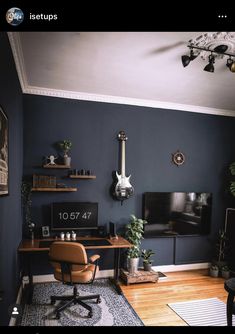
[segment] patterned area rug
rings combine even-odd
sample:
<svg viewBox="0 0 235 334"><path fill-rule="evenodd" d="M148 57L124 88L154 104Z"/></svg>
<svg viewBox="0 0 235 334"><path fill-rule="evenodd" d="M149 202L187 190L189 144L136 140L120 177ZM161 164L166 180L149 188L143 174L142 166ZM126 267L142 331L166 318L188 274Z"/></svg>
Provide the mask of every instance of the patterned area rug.
<svg viewBox="0 0 235 334"><path fill-rule="evenodd" d="M196 300L185 302L171 303L167 305L178 315L190 326L227 326L226 309L226 304L217 298L210 298L208 299ZM235 323L235 316L233 316L233 323Z"/></svg>
<svg viewBox="0 0 235 334"><path fill-rule="evenodd" d="M87 318L88 311L79 305L74 305L61 312L61 316L59 320L56 320L53 312L56 304L52 306L50 303L50 295L68 295L72 294L72 287L55 282L51 283L41 283L35 284L32 304L24 306L21 322L18 324L21 326L144 326L144 324L127 301L124 296L118 294L108 279L99 279L90 285L77 285L80 295L100 294L101 298L101 304L96 304L95 300L85 301L93 308L93 318Z"/></svg>

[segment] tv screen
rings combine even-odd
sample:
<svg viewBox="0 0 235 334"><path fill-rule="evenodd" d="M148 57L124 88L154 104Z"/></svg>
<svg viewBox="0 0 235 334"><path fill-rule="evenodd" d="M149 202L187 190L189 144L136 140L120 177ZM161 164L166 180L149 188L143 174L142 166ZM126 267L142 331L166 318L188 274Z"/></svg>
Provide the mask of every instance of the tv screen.
<svg viewBox="0 0 235 334"><path fill-rule="evenodd" d="M187 235L205 235L210 233L211 217L212 194L207 192L147 192L143 194L143 218L148 222L145 226L145 236L164 236Z"/></svg>
<svg viewBox="0 0 235 334"><path fill-rule="evenodd" d="M68 230L89 229L98 229L98 203L84 202L58 202L51 204L51 230Z"/></svg>

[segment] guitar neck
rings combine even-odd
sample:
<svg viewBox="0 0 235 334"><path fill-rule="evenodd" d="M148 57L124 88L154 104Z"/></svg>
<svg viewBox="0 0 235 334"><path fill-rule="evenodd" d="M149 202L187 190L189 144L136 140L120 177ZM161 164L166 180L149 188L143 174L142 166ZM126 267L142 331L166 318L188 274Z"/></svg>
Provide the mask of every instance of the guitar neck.
<svg viewBox="0 0 235 334"><path fill-rule="evenodd" d="M125 175L125 143L124 139L121 143L121 176L124 177Z"/></svg>

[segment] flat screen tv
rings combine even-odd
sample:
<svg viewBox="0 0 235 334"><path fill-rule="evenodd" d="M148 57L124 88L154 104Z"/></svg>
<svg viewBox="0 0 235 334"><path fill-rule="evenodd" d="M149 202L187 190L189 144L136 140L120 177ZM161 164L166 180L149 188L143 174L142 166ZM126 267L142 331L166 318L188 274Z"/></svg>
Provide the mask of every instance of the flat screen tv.
<svg viewBox="0 0 235 334"><path fill-rule="evenodd" d="M98 203L86 202L57 202L51 204L51 230L54 231L59 230L64 231L68 230L91 229L98 229Z"/></svg>
<svg viewBox="0 0 235 334"><path fill-rule="evenodd" d="M145 230L144 237L163 236L192 235L205 235L210 234L212 201L212 194L207 192L147 192L143 194L143 218L148 222L145 226Z"/></svg>

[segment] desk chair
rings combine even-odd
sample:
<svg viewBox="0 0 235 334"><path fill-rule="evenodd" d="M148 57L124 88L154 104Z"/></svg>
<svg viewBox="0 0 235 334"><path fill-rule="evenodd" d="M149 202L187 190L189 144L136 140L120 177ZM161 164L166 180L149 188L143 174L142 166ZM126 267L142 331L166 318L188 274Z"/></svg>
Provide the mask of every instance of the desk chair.
<svg viewBox="0 0 235 334"><path fill-rule="evenodd" d="M235 278L231 278L227 280L226 280L224 284L224 287L227 292L228 292L227 303L227 326L232 326L232 315L235 314L235 304L234 300L235 296Z"/></svg>
<svg viewBox="0 0 235 334"><path fill-rule="evenodd" d="M60 312L73 304L78 304L82 306L89 311L88 317L92 317L92 307L83 302L85 300L96 299L97 304L101 302L100 295L80 296L77 290L76 284L86 284L93 283L96 273L99 269L98 264L99 255L95 255L91 256L88 263L86 251L83 245L79 243L75 242L60 242L55 242L51 244L49 254L50 261L54 269L54 275L55 279L59 280L64 284L73 285L73 295L65 296L51 296L51 305L55 304L56 300L65 302L64 304L57 307L55 311L56 319L60 319Z"/></svg>

